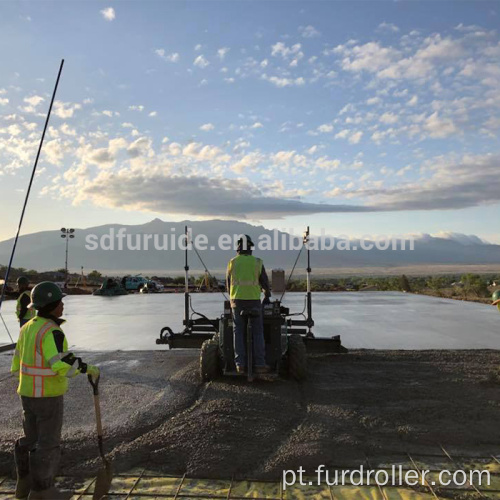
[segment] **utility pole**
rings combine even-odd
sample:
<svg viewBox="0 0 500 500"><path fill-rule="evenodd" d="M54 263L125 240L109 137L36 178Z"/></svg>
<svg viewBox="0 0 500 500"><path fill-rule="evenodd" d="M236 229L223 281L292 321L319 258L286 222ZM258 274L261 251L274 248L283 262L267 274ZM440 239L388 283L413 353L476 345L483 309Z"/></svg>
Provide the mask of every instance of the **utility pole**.
<svg viewBox="0 0 500 500"><path fill-rule="evenodd" d="M66 248L65 269L65 280L64 287L66 290L68 283L68 246L69 240L70 238L74 238L75 236L74 234L75 230L71 228L61 228L61 238L65 238L66 240Z"/></svg>

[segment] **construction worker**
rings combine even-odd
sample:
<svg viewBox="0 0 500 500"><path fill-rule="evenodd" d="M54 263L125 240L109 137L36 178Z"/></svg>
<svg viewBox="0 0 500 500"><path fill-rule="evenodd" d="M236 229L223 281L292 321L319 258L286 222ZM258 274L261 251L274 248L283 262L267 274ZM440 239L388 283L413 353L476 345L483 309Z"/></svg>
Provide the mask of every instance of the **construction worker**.
<svg viewBox="0 0 500 500"><path fill-rule="evenodd" d="M28 307L31 301L31 297L29 289L29 282L28 277L22 276L17 279L17 285L19 293L17 300L16 314L21 328L30 320L35 316L35 310Z"/></svg>
<svg viewBox="0 0 500 500"><path fill-rule="evenodd" d="M14 453L17 473L16 498L43 499L63 499L70 498L72 494L59 491L54 485L54 479L57 472L60 458L60 443L63 415L63 396L68 388L68 379L80 373L88 374L96 380L99 375L99 368L85 363L68 350L68 343L61 328L64 306L62 300L64 295L58 286L51 282L41 282L32 289L30 308L37 309L37 315L21 329L12 363L11 372L19 372L19 384L17 392L20 396L23 409L23 420L24 436L16 441Z"/></svg>
<svg viewBox="0 0 500 500"><path fill-rule="evenodd" d="M263 327L262 307L260 300L262 289L265 293L264 303L269 303L271 294L268 277L262 260L253 256L252 251L254 244L249 236L245 235L237 241L237 256L230 260L228 264L226 278L226 286L230 293L230 298L234 327L234 345L236 369L238 373L245 373L247 366L246 346L244 338L245 328L245 320L241 315L241 311L252 309L259 312L258 316L250 317L253 338L255 373L265 373L269 371L265 361L265 345Z"/></svg>
<svg viewBox="0 0 500 500"><path fill-rule="evenodd" d="M500 310L500 288L499 290L495 290L492 296L492 305L495 306Z"/></svg>

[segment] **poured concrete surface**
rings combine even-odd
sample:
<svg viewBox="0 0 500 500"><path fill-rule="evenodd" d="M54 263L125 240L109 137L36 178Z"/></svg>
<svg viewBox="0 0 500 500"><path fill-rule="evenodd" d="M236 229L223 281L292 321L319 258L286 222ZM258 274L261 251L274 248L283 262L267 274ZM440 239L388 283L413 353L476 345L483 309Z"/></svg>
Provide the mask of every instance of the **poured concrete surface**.
<svg viewBox="0 0 500 500"><path fill-rule="evenodd" d="M452 454L486 456L498 453L498 423L500 419L500 385L492 374L500 365L500 351L367 351L357 350L345 355L322 355L309 358L308 380L301 384L283 378L275 382L223 379L202 385L198 375L198 352L177 351L163 352L83 352L83 358L102 367L102 409L105 432L105 447L119 472L146 465L166 473L209 478L248 477L264 479L278 477L283 469L314 468L321 463L328 466L362 464L366 457L405 456L406 452L425 454L442 453L441 444ZM92 473L98 468L91 389L84 376L73 379L65 402L64 455L62 470L63 474ZM20 405L15 392L15 380L7 379L10 356L3 354L0 358L0 475L11 471L13 442L21 428Z"/></svg>
<svg viewBox="0 0 500 500"><path fill-rule="evenodd" d="M327 337L340 334L344 345L349 348L390 349L500 349L500 314L496 308L483 304L395 292L326 292L313 294L313 316L315 323L314 331L317 336ZM161 328L168 325L175 331L182 330L184 295L180 294L168 294L150 295L136 294L116 297L69 296L65 300L65 317L67 321L64 328L70 343L79 349L90 350L143 349L147 350L166 349L155 344ZM220 293L209 294L192 294L192 304L194 309L210 317L221 316L224 297ZM15 338L18 329L14 313L15 301L9 301L3 304L2 314ZM304 293L286 293L284 303L294 312L301 312L304 307ZM0 343L9 341L2 324L0 324Z"/></svg>

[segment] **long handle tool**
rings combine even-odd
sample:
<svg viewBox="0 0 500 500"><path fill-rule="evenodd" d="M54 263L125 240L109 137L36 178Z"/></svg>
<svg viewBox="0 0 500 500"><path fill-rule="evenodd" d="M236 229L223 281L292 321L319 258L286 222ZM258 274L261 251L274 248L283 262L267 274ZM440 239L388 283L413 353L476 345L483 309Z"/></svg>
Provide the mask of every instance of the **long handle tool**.
<svg viewBox="0 0 500 500"><path fill-rule="evenodd" d="M93 500L99 500L103 497L108 494L111 485L112 477L112 470L111 463L105 458L103 447L103 434L101 418L99 393L98 391L99 377L94 381L92 377L89 374L88 379L93 389L94 399L94 403L96 418L97 435L99 451L103 464L97 475L93 496Z"/></svg>

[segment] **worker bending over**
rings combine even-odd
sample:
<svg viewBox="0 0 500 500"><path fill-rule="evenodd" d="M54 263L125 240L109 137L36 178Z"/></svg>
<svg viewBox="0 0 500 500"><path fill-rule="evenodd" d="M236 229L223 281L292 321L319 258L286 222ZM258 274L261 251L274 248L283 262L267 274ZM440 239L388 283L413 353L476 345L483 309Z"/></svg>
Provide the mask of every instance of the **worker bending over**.
<svg viewBox="0 0 500 500"><path fill-rule="evenodd" d="M64 306L62 300L64 295L58 286L51 282L42 282L32 289L30 308L37 309L37 315L22 327L16 347L11 369L12 373L19 372L19 384L17 392L20 396L23 410L23 420L24 436L16 441L14 454L17 472L16 498L43 499L62 499L71 498L72 494L59 491L54 485L54 479L58 470L60 455L60 444L63 416L63 396L68 388L68 379L80 373L91 375L96 380L99 375L99 368L85 363L68 350L68 343L61 328Z"/></svg>
<svg viewBox="0 0 500 500"><path fill-rule="evenodd" d="M31 301L31 297L29 289L29 282L28 277L22 276L17 279L17 285L19 294L17 300L16 314L21 328L30 320L35 316L35 310L28 307Z"/></svg>
<svg viewBox="0 0 500 500"><path fill-rule="evenodd" d="M265 344L263 326L262 308L260 300L262 289L265 293L264 303L269 303L271 295L269 281L262 260L252 255L253 242L249 236L245 235L237 241L237 256L231 259L228 265L226 277L227 287L230 292L230 298L234 327L234 345L236 369L238 373L245 373L247 366L246 346L244 338L245 326L245 321L241 314L243 310L252 309L259 312L257 316L249 318L253 335L255 373L265 373L269 371L265 361Z"/></svg>

